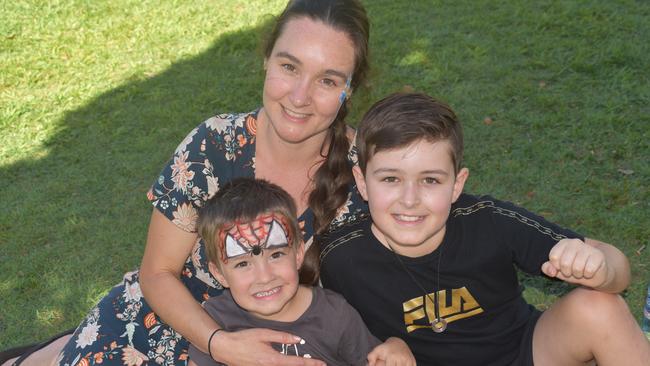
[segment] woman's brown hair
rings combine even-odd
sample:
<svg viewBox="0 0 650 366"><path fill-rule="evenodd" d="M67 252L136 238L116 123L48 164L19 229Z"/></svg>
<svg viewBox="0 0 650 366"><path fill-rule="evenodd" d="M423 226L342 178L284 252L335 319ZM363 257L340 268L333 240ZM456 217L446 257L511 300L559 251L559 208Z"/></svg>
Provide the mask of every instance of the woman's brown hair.
<svg viewBox="0 0 650 366"><path fill-rule="evenodd" d="M345 33L353 43L355 50L355 65L350 84L353 90L362 85L365 81L369 66L368 42L369 38L369 22L363 5L358 0L291 0L276 21L275 26L271 32L264 48L265 57L270 58L275 43L290 20L305 17L321 22ZM324 161L315 174L313 180L313 190L309 197L309 205L314 214L314 234L325 232L339 209L347 200L349 188L353 178L347 156L350 148L345 120L348 113L348 100L345 99L336 117L330 126L327 151L320 152ZM301 283L315 283L318 277L319 249L317 244L313 244L307 252L301 272Z"/></svg>

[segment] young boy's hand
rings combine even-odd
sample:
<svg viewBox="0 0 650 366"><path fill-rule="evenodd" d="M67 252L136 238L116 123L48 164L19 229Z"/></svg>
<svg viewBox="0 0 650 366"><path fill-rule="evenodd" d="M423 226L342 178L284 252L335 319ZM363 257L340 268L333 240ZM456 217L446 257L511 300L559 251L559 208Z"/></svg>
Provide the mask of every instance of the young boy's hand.
<svg viewBox="0 0 650 366"><path fill-rule="evenodd" d="M416 362L414 357L407 344L402 339L395 337L389 338L383 343L377 346L367 356L369 366L381 366L379 365L394 366L402 365L411 366L415 366Z"/></svg>
<svg viewBox="0 0 650 366"><path fill-rule="evenodd" d="M579 239L562 239L552 248L549 254L549 260L542 265L541 269L543 273L550 277L554 277L567 282L593 288L599 288L612 281L609 277L613 274L608 265L606 255L600 249L586 243Z"/></svg>

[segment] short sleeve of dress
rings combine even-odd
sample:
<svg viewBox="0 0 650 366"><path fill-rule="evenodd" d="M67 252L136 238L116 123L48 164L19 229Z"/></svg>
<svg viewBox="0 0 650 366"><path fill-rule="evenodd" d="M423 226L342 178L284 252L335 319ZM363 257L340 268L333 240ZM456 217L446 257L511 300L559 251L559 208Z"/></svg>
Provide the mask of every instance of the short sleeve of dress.
<svg viewBox="0 0 650 366"><path fill-rule="evenodd" d="M254 116L250 114L224 114L210 118L191 131L177 147L172 157L162 170L147 194L148 200L175 225L188 232L196 232L196 223L199 210L207 200L217 192L220 183L229 181L236 175L254 175L253 159L254 151L252 145L255 130L248 127ZM244 167L251 172L243 172ZM232 172L238 170L237 174Z"/></svg>

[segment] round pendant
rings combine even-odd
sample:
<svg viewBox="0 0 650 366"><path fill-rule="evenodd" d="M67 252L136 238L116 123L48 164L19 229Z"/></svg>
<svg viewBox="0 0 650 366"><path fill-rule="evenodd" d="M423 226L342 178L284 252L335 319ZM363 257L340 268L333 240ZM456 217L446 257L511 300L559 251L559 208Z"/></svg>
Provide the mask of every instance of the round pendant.
<svg viewBox="0 0 650 366"><path fill-rule="evenodd" d="M447 323L444 319L436 318L431 323L432 330L437 333L441 333L445 331L447 327Z"/></svg>

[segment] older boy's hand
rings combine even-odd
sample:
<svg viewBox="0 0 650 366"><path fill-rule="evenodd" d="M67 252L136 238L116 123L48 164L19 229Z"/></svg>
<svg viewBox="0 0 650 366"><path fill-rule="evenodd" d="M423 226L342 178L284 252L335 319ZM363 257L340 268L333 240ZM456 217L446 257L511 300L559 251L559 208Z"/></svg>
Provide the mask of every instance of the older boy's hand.
<svg viewBox="0 0 650 366"><path fill-rule="evenodd" d="M567 282L593 288L599 288L609 283L614 272L609 268L605 254L599 249L594 246L590 245L579 239L562 239L552 248L549 254L549 260L543 264L541 269L543 273L550 277L554 277Z"/></svg>
<svg viewBox="0 0 650 366"><path fill-rule="evenodd" d="M414 357L407 344L402 339L395 337L389 338L383 343L375 347L368 355L368 362L369 366L398 366L402 365L407 366L415 366L416 362Z"/></svg>

